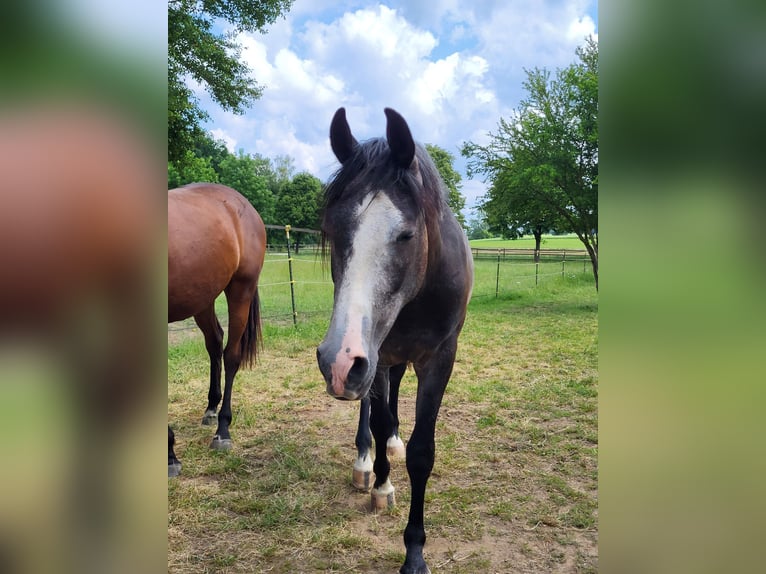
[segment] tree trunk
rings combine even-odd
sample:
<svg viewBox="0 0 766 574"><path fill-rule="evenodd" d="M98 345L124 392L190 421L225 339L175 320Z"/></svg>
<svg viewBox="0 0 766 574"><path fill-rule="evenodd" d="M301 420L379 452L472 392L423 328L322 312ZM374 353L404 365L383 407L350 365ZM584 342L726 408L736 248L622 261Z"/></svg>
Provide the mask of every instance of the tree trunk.
<svg viewBox="0 0 766 574"><path fill-rule="evenodd" d="M591 260L594 277L596 290L598 291L598 254L596 250L590 243L585 243L586 249L587 250Z"/></svg>

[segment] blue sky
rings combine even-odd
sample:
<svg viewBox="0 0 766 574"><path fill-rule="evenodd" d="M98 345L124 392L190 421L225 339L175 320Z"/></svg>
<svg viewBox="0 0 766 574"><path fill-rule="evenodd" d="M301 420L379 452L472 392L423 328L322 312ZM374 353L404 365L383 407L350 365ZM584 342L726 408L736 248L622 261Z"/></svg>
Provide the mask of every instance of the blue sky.
<svg viewBox="0 0 766 574"><path fill-rule="evenodd" d="M205 127L232 149L269 157L291 155L298 171L308 171L324 181L338 167L328 142L329 123L337 107L345 106L352 131L359 140L384 135L385 125L384 107L392 107L405 116L416 140L440 146L456 156L455 167L462 175L467 214L486 189L484 182L467 180L459 148L464 141L485 142L489 131L494 131L501 116L507 118L523 96L524 69L544 67L552 71L576 60L575 51L588 35L598 35L597 0L432 0L371 2L363 0L296 0L288 16L271 26L266 34L241 34L242 54L265 93L242 117L225 112L215 105L200 86L194 87L211 119Z"/></svg>

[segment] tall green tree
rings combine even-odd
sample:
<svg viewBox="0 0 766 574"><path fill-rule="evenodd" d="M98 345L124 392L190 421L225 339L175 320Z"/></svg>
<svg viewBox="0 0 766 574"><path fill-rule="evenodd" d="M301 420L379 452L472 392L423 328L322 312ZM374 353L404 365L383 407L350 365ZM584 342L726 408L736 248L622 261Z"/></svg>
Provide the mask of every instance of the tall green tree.
<svg viewBox="0 0 766 574"><path fill-rule="evenodd" d="M468 239L472 240L492 238L492 236L484 219L479 217L473 217L468 222L468 230L467 228Z"/></svg>
<svg viewBox="0 0 766 574"><path fill-rule="evenodd" d="M294 175L295 171L294 159L288 155L277 155L271 162L271 168L272 174L270 180L270 187L275 197L279 197L284 186L290 182Z"/></svg>
<svg viewBox="0 0 766 574"><path fill-rule="evenodd" d="M269 160L256 155L252 156L240 150L237 155L228 154L219 164L219 182L240 192L254 206L261 216L265 223L269 223L274 220L275 198L269 186L269 181L272 176L271 167Z"/></svg>
<svg viewBox="0 0 766 574"><path fill-rule="evenodd" d="M202 137L195 140L193 151L194 155L201 158L207 158L214 170L219 173L221 162L231 154L223 141L214 139L210 133L206 132Z"/></svg>
<svg viewBox="0 0 766 574"><path fill-rule="evenodd" d="M529 70L524 85L527 95L510 119L501 118L497 133L490 133L490 143L482 146L468 141L460 152L468 158L468 175L481 174L491 183L481 207L492 227L532 228L543 223L559 232L574 232L583 243L591 259L595 283L598 290L598 45L592 38L577 50L578 61L552 75L544 69Z"/></svg>
<svg viewBox="0 0 766 574"><path fill-rule="evenodd" d="M550 231L558 231L567 227L566 222L561 221L557 213L553 210L546 203L539 200L539 194L529 193L529 188L521 188L511 172L505 171L496 177L481 205L481 210L484 214L488 229L492 232L508 239L514 239L530 234L535 238L534 260L539 261L542 239L542 235Z"/></svg>
<svg viewBox="0 0 766 574"><path fill-rule="evenodd" d="M250 74L251 70L239 59L241 47L235 40L235 34L241 32L264 32L266 27L289 10L293 0L168 0L168 158L175 163L185 160L184 152L193 148L197 140L205 135L200 123L208 118L207 112L200 107L199 101L187 84L187 79L199 82L223 109L240 114L260 96L262 88ZM231 34L215 33L214 22L223 20L234 26Z"/></svg>
<svg viewBox="0 0 766 574"><path fill-rule="evenodd" d="M450 153L437 145L427 144L425 146L444 182L448 190L448 204L461 226L467 230L467 225L462 211L465 206L465 199L460 192L462 185L462 176L453 168L454 156Z"/></svg>
<svg viewBox="0 0 766 574"><path fill-rule="evenodd" d="M312 229L317 229L319 224L319 214L321 202L322 185L319 179L309 173L303 172L294 176L292 180L283 187L276 204L276 220L281 224ZM296 253L305 234L300 232L295 232L290 235L295 242Z"/></svg>

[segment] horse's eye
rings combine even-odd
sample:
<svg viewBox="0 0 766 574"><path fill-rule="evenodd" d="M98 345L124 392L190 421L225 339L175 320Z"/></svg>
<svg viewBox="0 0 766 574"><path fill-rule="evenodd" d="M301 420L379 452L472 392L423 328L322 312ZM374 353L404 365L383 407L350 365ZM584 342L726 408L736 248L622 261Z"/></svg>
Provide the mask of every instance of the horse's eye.
<svg viewBox="0 0 766 574"><path fill-rule="evenodd" d="M406 242L413 238L414 234L413 232L409 231L404 231L397 236L396 241L401 243L402 242Z"/></svg>

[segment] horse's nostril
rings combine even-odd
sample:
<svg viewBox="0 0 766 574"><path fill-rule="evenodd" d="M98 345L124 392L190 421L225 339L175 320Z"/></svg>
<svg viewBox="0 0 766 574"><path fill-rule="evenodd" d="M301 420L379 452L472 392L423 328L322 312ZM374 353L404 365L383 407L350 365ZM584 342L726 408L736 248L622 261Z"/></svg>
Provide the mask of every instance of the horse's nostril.
<svg viewBox="0 0 766 574"><path fill-rule="evenodd" d="M348 376L349 381L358 381L364 378L367 373L369 365L369 361L364 357L356 357L350 370Z"/></svg>

